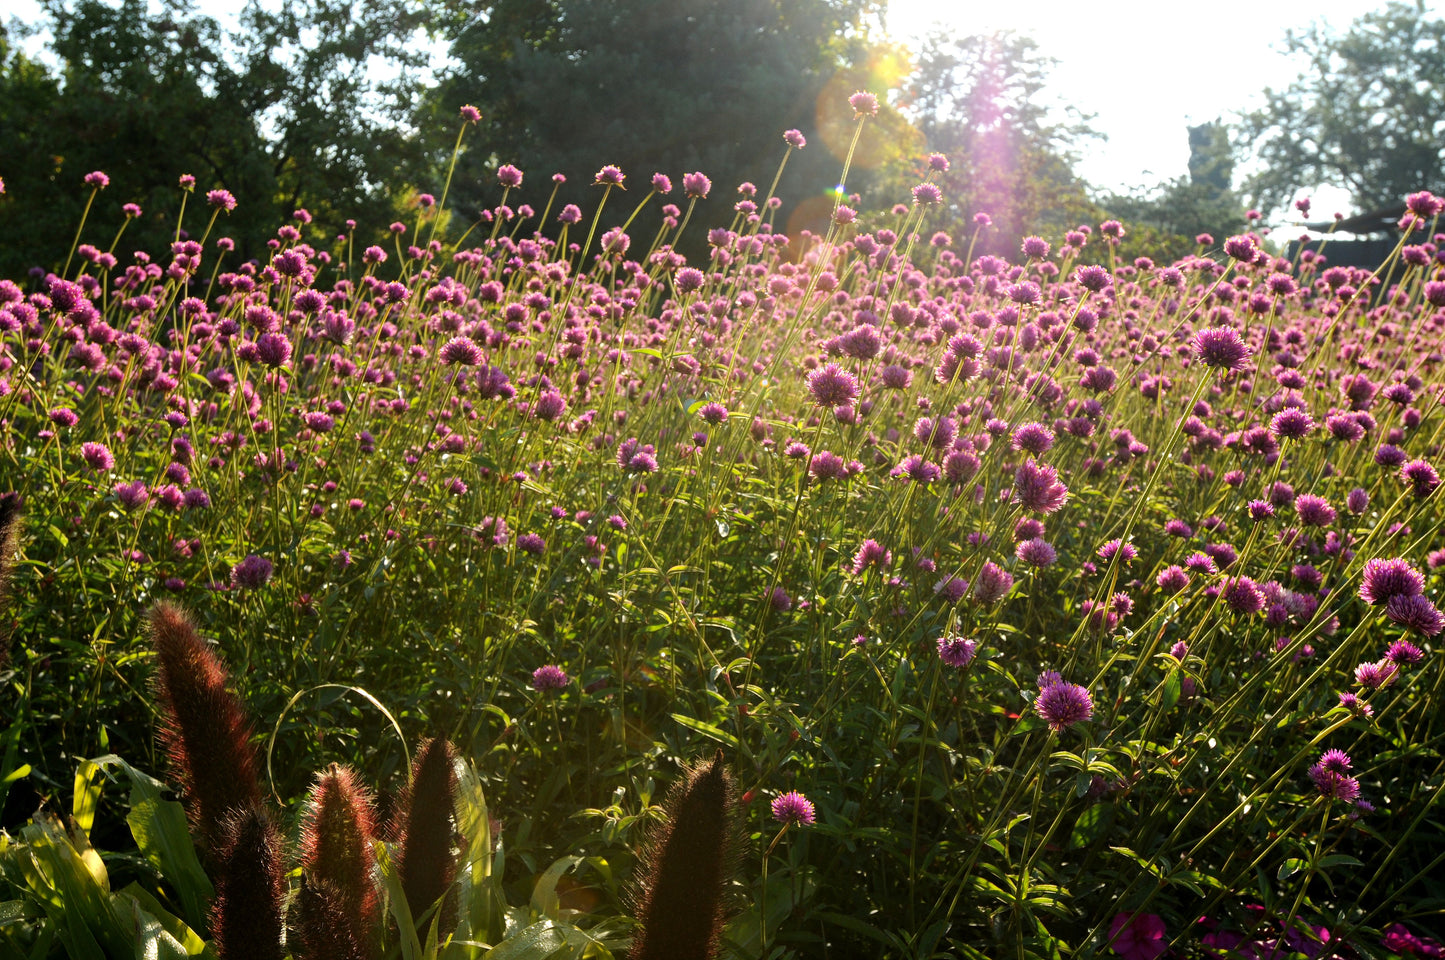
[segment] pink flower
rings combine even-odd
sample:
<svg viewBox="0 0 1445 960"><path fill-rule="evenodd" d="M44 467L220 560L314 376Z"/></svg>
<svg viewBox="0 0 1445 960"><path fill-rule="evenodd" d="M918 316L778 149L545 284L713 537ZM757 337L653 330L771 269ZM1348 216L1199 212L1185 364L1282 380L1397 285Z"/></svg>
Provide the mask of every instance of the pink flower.
<svg viewBox="0 0 1445 960"><path fill-rule="evenodd" d="M1111 924L1109 938L1112 951L1126 960L1157 960L1167 951L1167 936L1164 922L1160 916L1153 914L1118 913Z"/></svg>

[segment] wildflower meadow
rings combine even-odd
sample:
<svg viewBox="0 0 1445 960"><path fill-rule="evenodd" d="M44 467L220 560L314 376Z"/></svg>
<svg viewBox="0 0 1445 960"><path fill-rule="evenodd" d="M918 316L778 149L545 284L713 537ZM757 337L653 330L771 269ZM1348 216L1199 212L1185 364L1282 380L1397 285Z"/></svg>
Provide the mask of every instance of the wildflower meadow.
<svg viewBox="0 0 1445 960"><path fill-rule="evenodd" d="M933 155L912 194L862 203L838 190L826 228L785 236L773 187L599 166L590 209L553 203L560 177L505 163L495 173L506 194L469 228L447 208L450 180L418 198L410 220L322 237L304 208L277 229L264 259L241 262L225 228L243 197L184 176L173 197L183 219L170 249L130 252L124 229L141 210L111 202L105 172L85 176L86 213L62 270L0 280L1 799L0 950L6 957L687 958L1441 957L1445 925L1442 668L1445 274L1438 196L1410 194L1391 256L1376 270L1329 265L1329 246L1288 259L1258 234L1198 238L1195 253L1169 263L1117 255L1129 225L1111 221L1026 240L1013 259L974 254L988 211L962 236L924 230L949 161ZM730 222L699 223L697 200L736 189ZM802 133L779 131L779 163L809 148ZM854 144L878 104L853 95ZM653 236L633 229L645 207L665 218ZM463 107L457 149L479 117Z"/></svg>

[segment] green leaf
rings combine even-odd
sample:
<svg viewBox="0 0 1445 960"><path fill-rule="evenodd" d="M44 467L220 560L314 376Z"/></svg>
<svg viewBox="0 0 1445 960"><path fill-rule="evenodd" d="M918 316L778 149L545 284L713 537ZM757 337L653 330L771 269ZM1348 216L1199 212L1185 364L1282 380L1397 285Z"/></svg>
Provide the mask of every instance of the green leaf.
<svg viewBox="0 0 1445 960"><path fill-rule="evenodd" d="M532 893L531 902L533 911L554 920L560 920L560 901L555 889L562 876L584 859L578 856L564 856L553 863L538 879Z"/></svg>
<svg viewBox="0 0 1445 960"><path fill-rule="evenodd" d="M1161 694L1161 707L1166 711L1172 709L1178 702L1181 692L1181 680L1180 671L1176 669L1170 671L1165 680Z"/></svg>
<svg viewBox="0 0 1445 960"><path fill-rule="evenodd" d="M1103 835L1115 818L1114 804L1100 803L1085 808L1077 819L1070 838L1070 848L1087 847Z"/></svg>
<svg viewBox="0 0 1445 960"><path fill-rule="evenodd" d="M565 958L579 958L596 941L585 932L573 925L548 919L531 925L485 954L486 960L561 960Z"/></svg>
<svg viewBox="0 0 1445 960"><path fill-rule="evenodd" d="M743 747L736 737L713 725L686 716L678 713L672 713L672 718L681 725L741 752Z"/></svg>
<svg viewBox="0 0 1445 960"><path fill-rule="evenodd" d="M1302 859L1296 858L1289 858L1284 861L1278 869L1276 877L1279 881L1284 881L1295 875L1299 874L1308 868L1308 862Z"/></svg>
<svg viewBox="0 0 1445 960"><path fill-rule="evenodd" d="M1354 857L1346 854L1332 854L1322 858L1317 865L1321 868L1327 868L1340 865L1349 866L1361 866L1362 862Z"/></svg>

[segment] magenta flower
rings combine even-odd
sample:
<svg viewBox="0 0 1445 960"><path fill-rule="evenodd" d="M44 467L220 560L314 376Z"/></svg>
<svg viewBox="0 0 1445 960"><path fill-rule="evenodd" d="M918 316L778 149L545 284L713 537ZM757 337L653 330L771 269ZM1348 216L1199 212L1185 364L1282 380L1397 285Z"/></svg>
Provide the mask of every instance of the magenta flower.
<svg viewBox="0 0 1445 960"><path fill-rule="evenodd" d="M503 187L510 188L519 187L523 181L523 171L511 164L504 164L497 169L497 180Z"/></svg>
<svg viewBox="0 0 1445 960"><path fill-rule="evenodd" d="M798 791L790 791L775 798L771 803L771 813L775 821L791 825L812 825L816 820L814 804Z"/></svg>
<svg viewBox="0 0 1445 960"><path fill-rule="evenodd" d="M783 137L786 143L793 149L801 149L805 147L807 142L805 137L798 129L790 129L784 132Z"/></svg>
<svg viewBox="0 0 1445 960"><path fill-rule="evenodd" d="M470 105L463 105L458 112L465 123L475 124L479 122L482 116L480 110L474 106Z"/></svg>
<svg viewBox="0 0 1445 960"><path fill-rule="evenodd" d="M844 369L832 362L808 374L807 387L814 402L820 406L834 408L852 403L859 397L859 387L856 379Z"/></svg>
<svg viewBox="0 0 1445 960"><path fill-rule="evenodd" d="M1194 337L1192 345L1199 361L1207 366L1228 371L1244 369L1248 364L1250 352L1236 330L1225 327L1202 330Z"/></svg>
<svg viewBox="0 0 1445 960"><path fill-rule="evenodd" d="M622 188L624 184L625 176L618 166L612 165L605 165L595 174L594 185L607 185Z"/></svg>
<svg viewBox="0 0 1445 960"><path fill-rule="evenodd" d="M252 553L234 566L231 572L231 583L233 587L251 590L259 589L267 584L272 577L274 570L273 564L268 560Z"/></svg>
<svg viewBox="0 0 1445 960"><path fill-rule="evenodd" d="M222 189L215 189L207 193L207 202L213 207L228 213L234 210L237 205L236 199L229 191Z"/></svg>
<svg viewBox="0 0 1445 960"><path fill-rule="evenodd" d="M531 682L534 689L540 692L547 692L559 690L565 688L569 682L569 677L561 667L549 664L537 668L533 673Z"/></svg>
<svg viewBox="0 0 1445 960"><path fill-rule="evenodd" d="M689 198L706 198L711 188L711 181L706 175L700 172L684 174L682 181L684 191Z"/></svg>
<svg viewBox="0 0 1445 960"><path fill-rule="evenodd" d="M115 467L115 458L111 451L103 444L96 442L86 442L81 445L81 456L91 469L99 471L109 471Z"/></svg>
<svg viewBox="0 0 1445 960"><path fill-rule="evenodd" d="M1047 683L1040 677L1041 689L1034 702L1034 711L1056 732L1062 732L1074 724L1088 720L1092 715L1094 705L1086 687L1056 679L1056 675L1049 675Z"/></svg>
<svg viewBox="0 0 1445 960"><path fill-rule="evenodd" d="M1359 596L1367 604L1376 605L1388 602L1391 598L1399 596L1405 597L1422 595L1424 588L1424 576L1412 568L1404 558L1383 559L1374 558L1366 561Z"/></svg>
<svg viewBox="0 0 1445 960"><path fill-rule="evenodd" d="M1159 915L1120 912L1112 921L1109 933L1109 943L1112 951L1125 960L1158 960L1168 949L1168 939L1164 922Z"/></svg>
<svg viewBox="0 0 1445 960"><path fill-rule="evenodd" d="M849 106L854 110L855 118L860 118L866 116L876 116L878 109L878 101L876 95L863 91L858 91L851 95L848 100Z"/></svg>
<svg viewBox="0 0 1445 960"><path fill-rule="evenodd" d="M1024 510L1044 515L1052 514L1061 508L1067 500L1068 489L1058 478L1057 471L1053 468L1030 459L1017 469L1014 480L1014 499Z"/></svg>
<svg viewBox="0 0 1445 960"><path fill-rule="evenodd" d="M958 669L966 668L975 657L978 645L976 641L954 636L940 637L937 643L937 647L939 658L945 665Z"/></svg>
<svg viewBox="0 0 1445 960"><path fill-rule="evenodd" d="M471 366L481 363L483 354L481 348L470 338L463 336L453 338L442 347L440 354L443 363Z"/></svg>

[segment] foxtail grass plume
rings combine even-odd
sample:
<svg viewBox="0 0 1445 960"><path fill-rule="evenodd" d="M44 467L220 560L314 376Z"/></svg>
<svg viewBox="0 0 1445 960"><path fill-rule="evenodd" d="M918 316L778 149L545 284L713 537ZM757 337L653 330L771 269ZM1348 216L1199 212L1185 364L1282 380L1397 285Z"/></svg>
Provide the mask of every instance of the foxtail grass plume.
<svg viewBox="0 0 1445 960"><path fill-rule="evenodd" d="M643 874L636 914L640 928L634 938L630 960L707 960L716 954L724 918L723 888L732 865L735 784L720 749L712 760L692 768L683 781L673 788L666 804L667 819L650 839L639 860Z"/></svg>
<svg viewBox="0 0 1445 960"><path fill-rule="evenodd" d="M395 861L409 907L419 931L426 930L421 918L448 890L455 874L456 860L453 852L454 808L458 782L454 767L455 751L448 740L437 738L422 744L412 770L411 782L399 805L400 813L396 826L397 850ZM447 912L444 904L438 916Z"/></svg>
<svg viewBox="0 0 1445 960"><path fill-rule="evenodd" d="M302 887L291 913L288 944L297 960L369 960L377 955L378 897L372 880L373 860L371 841L374 832L371 800L350 769L334 763L317 778L302 826Z"/></svg>
<svg viewBox="0 0 1445 960"><path fill-rule="evenodd" d="M224 839L217 857L216 894L211 913L212 945L219 960L280 960L284 955L282 939L285 886L281 839L263 809L255 806L236 811L224 824Z"/></svg>
<svg viewBox="0 0 1445 960"><path fill-rule="evenodd" d="M256 757L250 741L251 725L238 699L226 689L227 674L221 662L201 638L191 618L178 606L163 602L150 609L147 623L158 661L155 689L162 716L160 736L180 785L192 829L206 850L219 852L224 835L223 824L233 811L259 806L262 798L255 771Z"/></svg>
<svg viewBox="0 0 1445 960"><path fill-rule="evenodd" d="M0 493L0 618L4 617L10 594L10 586L15 556L18 551L18 538L20 523L21 496L14 492ZM0 619L0 669L4 669L10 658L10 632L4 621Z"/></svg>

